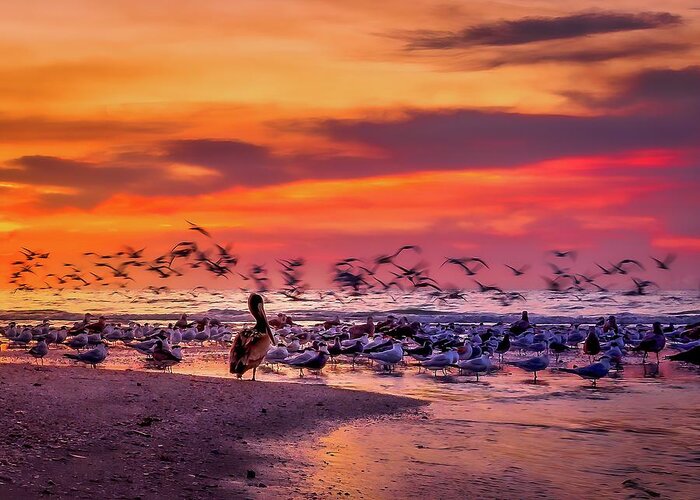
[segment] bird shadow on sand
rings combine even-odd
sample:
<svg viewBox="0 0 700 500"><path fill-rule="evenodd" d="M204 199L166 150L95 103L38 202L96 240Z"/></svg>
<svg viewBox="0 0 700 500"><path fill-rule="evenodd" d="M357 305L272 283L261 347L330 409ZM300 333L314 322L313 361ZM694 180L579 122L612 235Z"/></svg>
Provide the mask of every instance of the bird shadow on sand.
<svg viewBox="0 0 700 500"><path fill-rule="evenodd" d="M547 380L543 379L534 380L532 379L524 379L519 381L520 384L525 385L543 387L548 387L551 385L550 384Z"/></svg>

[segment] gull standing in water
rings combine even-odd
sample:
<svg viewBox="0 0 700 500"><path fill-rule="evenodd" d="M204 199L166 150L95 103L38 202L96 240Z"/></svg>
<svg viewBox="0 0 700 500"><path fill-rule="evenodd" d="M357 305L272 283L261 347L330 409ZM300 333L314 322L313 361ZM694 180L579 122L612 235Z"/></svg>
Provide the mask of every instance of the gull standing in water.
<svg viewBox="0 0 700 500"><path fill-rule="evenodd" d="M305 368L311 371L316 371L318 374L325 366L329 358L329 354L325 343L320 343L318 351L314 353L311 357L307 358L300 356L288 362L289 366L294 366L300 370L300 377L303 377L303 369Z"/></svg>
<svg viewBox="0 0 700 500"><path fill-rule="evenodd" d="M238 333L233 342L230 352L229 371L241 378L246 371L253 369L252 380L255 380L256 369L262 363L269 348L275 341L274 336L270 328L264 309L262 296L253 292L248 298L248 307L256 322L255 326L251 329L245 329Z"/></svg>
<svg viewBox="0 0 700 500"><path fill-rule="evenodd" d="M520 361L510 362L508 364L515 366L527 372L532 372L534 375L534 382L537 382L537 372L544 370L549 366L549 358L546 354L542 356L536 357L525 360Z"/></svg>
<svg viewBox="0 0 700 500"><path fill-rule="evenodd" d="M390 373L396 364L402 361L403 357L403 349L401 343L395 342L391 349L378 352L373 352L369 353L369 358L377 361L381 364L383 369L387 369Z"/></svg>
<svg viewBox="0 0 700 500"><path fill-rule="evenodd" d="M466 370L475 373L477 382L479 381L479 373L487 373L492 367L489 355L487 354L482 354L480 357L474 358L468 360L460 361L457 364L461 371Z"/></svg>
<svg viewBox="0 0 700 500"><path fill-rule="evenodd" d="M645 362L649 353L655 353L657 358L657 365L659 362L659 352L665 347L666 339L659 322L653 322L653 334L643 339L638 346L632 349L634 351L640 351L644 353L643 358L643 363Z"/></svg>
<svg viewBox="0 0 700 500"><path fill-rule="evenodd" d="M595 386L598 379L605 377L609 373L610 367L610 356L603 356L600 361L583 367L573 368L561 368L560 371L576 374L582 378L592 380L593 385Z"/></svg>

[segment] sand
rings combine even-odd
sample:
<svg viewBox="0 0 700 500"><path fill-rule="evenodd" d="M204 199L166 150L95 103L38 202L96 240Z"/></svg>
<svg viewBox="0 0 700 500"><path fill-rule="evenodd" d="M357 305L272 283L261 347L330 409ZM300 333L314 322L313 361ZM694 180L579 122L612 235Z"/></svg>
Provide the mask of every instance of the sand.
<svg viewBox="0 0 700 500"><path fill-rule="evenodd" d="M305 451L317 446L320 438L338 426L358 418L364 419L399 414L418 414L423 403L413 399L312 385L241 381L194 376L57 366L40 367L13 363L0 365L0 495L4 498L35 498L43 496L58 498L289 498L303 494L298 485L315 472L305 459ZM307 489L302 496L315 497Z"/></svg>

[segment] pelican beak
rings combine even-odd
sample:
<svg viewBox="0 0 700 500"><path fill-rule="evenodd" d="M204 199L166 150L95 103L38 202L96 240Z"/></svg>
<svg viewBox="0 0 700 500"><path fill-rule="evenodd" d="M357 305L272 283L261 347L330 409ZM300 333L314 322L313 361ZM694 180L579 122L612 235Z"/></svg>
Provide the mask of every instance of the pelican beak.
<svg viewBox="0 0 700 500"><path fill-rule="evenodd" d="M271 329L268 323L266 315L264 310L264 306L262 302L261 301L258 305L258 311L259 317L263 319L265 323L265 325L267 329L267 333L273 345L277 342L276 341Z"/></svg>

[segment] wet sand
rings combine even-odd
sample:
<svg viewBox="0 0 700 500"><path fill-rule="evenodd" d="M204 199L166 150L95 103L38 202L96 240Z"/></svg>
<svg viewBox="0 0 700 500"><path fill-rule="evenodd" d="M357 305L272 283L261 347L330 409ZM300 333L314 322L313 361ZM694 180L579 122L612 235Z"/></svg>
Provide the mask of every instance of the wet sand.
<svg viewBox="0 0 700 500"><path fill-rule="evenodd" d="M239 455L206 455L205 450L227 433L226 414L211 418L220 398L234 397L229 394L218 395L207 407L189 398L202 387L224 392L224 386L252 392L257 384L237 383L225 371L226 348L215 345L190 347L174 375L136 373L148 369L143 356L121 346L112 349L103 369L61 368L73 364L60 355L66 348L53 349L45 361L51 372L42 372L30 367L21 349L0 351L0 375L11 365L14 374L1 388L19 378L27 391L39 390L28 382L46 373L74 373L88 384L97 374L126 385L125 398L134 400L127 430L136 429L149 433L163 422L144 428L134 424L149 413L132 409L161 404L149 394L162 384L183 388L169 397L173 408L185 401L183 409L173 414L179 428L190 434L197 431L190 423L192 419L213 424L200 458L210 459L199 469L180 467L178 474L187 474L184 493L196 499L201 495L260 498L279 496L286 498L554 498L697 498L700 482L697 472L700 465L700 369L668 361L643 365L639 355L626 356L624 369L600 381L598 388L575 376L556 371L556 367L587 363L587 358L575 353L541 374L538 384L532 384L530 375L507 365L477 382L470 376L418 374L416 366L402 366L391 376L361 362L354 370L347 362L327 366L322 375L299 378L297 370L284 367L279 371L263 368L257 374L262 381L290 383L259 383L266 395L276 390L288 396L286 412L294 401L305 401L307 391L323 390L309 412L299 423L298 408L293 426L287 419L270 432L274 449L266 446L267 429L256 428L244 437L248 444L236 448L236 439L229 444ZM129 493L152 497L152 479L136 477L143 472L154 474L163 467L176 467L170 462L154 466L153 439L131 433L126 442L150 444L148 459L123 477L139 482ZM328 386L355 390L348 409L333 403L336 393ZM413 398L377 408L373 396L388 394ZM154 385L146 393L132 381L135 376L153 377ZM384 414L402 408L411 408L398 418L346 419ZM257 478L245 480L246 463L256 463ZM209 410L200 416L193 409L194 403ZM256 422L266 419L255 412L249 417ZM429 405L417 410L415 399ZM65 422L74 428L75 416ZM523 359L510 352L509 359ZM293 444L303 438L303 447Z"/></svg>
<svg viewBox="0 0 700 500"><path fill-rule="evenodd" d="M373 426L347 425L322 438L322 446L316 450L316 461L322 464L305 483L306 490L349 491L354 498L414 498L655 498L696 499L700 490L700 418L698 411L700 400L697 383L676 382L668 384L651 380L630 384L620 380L606 380L602 387L595 389L574 380L553 381L538 386L518 381L522 377L517 374L509 377L514 387L506 388L496 382L476 383L445 381L435 391L435 400L427 410L427 418L416 418Z"/></svg>
<svg viewBox="0 0 700 500"><path fill-rule="evenodd" d="M0 498L96 498L289 498L302 495L301 484L314 473L303 450L311 450L321 435L352 419L420 412L421 402L407 398L337 389L323 386L239 381L229 379L59 366L38 367L14 362L0 364ZM313 497L313 492L304 491L302 496Z"/></svg>

